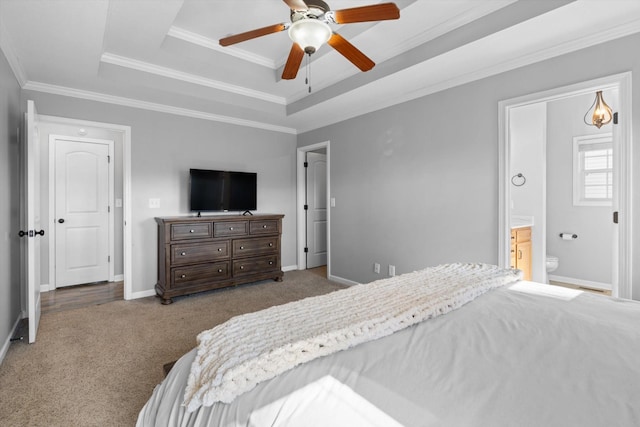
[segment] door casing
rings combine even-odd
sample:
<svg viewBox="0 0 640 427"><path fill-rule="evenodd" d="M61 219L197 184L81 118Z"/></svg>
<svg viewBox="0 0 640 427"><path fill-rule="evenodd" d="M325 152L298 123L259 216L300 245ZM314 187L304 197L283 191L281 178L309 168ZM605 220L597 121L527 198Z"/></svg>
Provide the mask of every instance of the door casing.
<svg viewBox="0 0 640 427"><path fill-rule="evenodd" d="M501 101L498 103L499 131L499 216L498 239L498 261L500 266L509 267L510 263L510 179L510 158L511 148L509 138L509 109L531 104L560 99L567 97L589 93L595 93L595 90L617 88L619 92L620 118L619 124L613 127L614 144L617 144L618 154L613 168L618 171L615 178L618 196L614 198L614 210L617 210L619 219L617 237L614 247L614 256L617 260L613 267L612 288L612 295L628 299L632 298L632 190L631 124L632 112L631 71L601 78Z"/></svg>
<svg viewBox="0 0 640 427"><path fill-rule="evenodd" d="M307 268L306 263L306 258L304 250L306 241L306 217L304 212L305 194L306 190L304 161L305 163L306 152L314 151L325 148L326 149L327 163L326 177L327 217L327 277L333 279L331 272L331 212L330 197L331 193L330 180L330 165L331 161L330 148L330 141L326 141L302 147L298 147L297 152L297 232L297 265L299 270L304 270Z"/></svg>
<svg viewBox="0 0 640 427"><path fill-rule="evenodd" d="M82 129L87 127L98 128L118 133L122 135L122 151L118 153L122 159L122 192L123 204L122 208L123 226L123 272L122 279L124 283L124 299L129 300L141 297L148 296L146 291L134 293L132 282L134 271L132 259L132 234L130 225L132 216L131 205L131 128L130 126L83 120L53 116L44 115L40 115L38 119L42 122L72 126Z"/></svg>

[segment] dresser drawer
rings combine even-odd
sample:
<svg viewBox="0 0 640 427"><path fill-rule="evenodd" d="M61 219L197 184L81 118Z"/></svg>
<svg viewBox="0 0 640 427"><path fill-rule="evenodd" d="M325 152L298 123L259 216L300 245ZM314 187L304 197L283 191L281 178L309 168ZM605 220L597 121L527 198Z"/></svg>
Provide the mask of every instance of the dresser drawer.
<svg viewBox="0 0 640 427"><path fill-rule="evenodd" d="M208 238L212 237L212 223L193 223L191 224L172 224L170 227L171 240L199 239L204 238Z"/></svg>
<svg viewBox="0 0 640 427"><path fill-rule="evenodd" d="M229 270L229 261L221 262L188 267L177 267L171 269L171 288L186 287L226 279L230 277Z"/></svg>
<svg viewBox="0 0 640 427"><path fill-rule="evenodd" d="M248 234L248 221L239 221L235 222L218 222L214 223L214 237L226 237L243 236Z"/></svg>
<svg viewBox="0 0 640 427"><path fill-rule="evenodd" d="M262 255L279 252L279 236L274 236L270 237L266 237L246 239L233 239L233 257L239 257Z"/></svg>
<svg viewBox="0 0 640 427"><path fill-rule="evenodd" d="M271 234L278 233L278 220L262 220L260 221L250 221L250 235Z"/></svg>
<svg viewBox="0 0 640 427"><path fill-rule="evenodd" d="M234 277L259 273L262 273L266 271L278 270L280 269L279 258L276 254L272 256L268 256L256 258L252 258L243 260L235 260L232 262L233 274Z"/></svg>
<svg viewBox="0 0 640 427"><path fill-rule="evenodd" d="M227 258L229 255L229 241L222 241L220 242L197 244L180 244L171 246L171 265L194 263L212 261L223 258Z"/></svg>

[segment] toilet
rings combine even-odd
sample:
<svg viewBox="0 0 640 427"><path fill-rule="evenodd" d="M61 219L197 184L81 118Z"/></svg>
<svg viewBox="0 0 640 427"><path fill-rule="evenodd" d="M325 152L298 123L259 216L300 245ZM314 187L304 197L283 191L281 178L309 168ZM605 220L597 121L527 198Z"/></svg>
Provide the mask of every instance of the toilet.
<svg viewBox="0 0 640 427"><path fill-rule="evenodd" d="M553 272L554 271L558 268L559 262L559 261L558 257L550 255L547 254L546 259L546 269L547 273Z"/></svg>

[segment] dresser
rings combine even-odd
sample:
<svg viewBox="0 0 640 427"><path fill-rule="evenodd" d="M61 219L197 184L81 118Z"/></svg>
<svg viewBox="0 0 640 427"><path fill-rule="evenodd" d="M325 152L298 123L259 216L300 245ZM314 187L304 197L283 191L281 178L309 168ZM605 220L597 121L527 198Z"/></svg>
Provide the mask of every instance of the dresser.
<svg viewBox="0 0 640 427"><path fill-rule="evenodd" d="M281 251L282 215L274 215L179 217L161 217L155 218L158 225L158 280L155 289L163 304L171 304L173 297L267 279L282 281L283 273L281 269Z"/></svg>

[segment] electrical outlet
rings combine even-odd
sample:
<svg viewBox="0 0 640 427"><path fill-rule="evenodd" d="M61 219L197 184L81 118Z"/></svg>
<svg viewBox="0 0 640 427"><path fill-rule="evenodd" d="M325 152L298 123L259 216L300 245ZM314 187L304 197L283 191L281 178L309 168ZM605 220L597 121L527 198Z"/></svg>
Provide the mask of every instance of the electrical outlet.
<svg viewBox="0 0 640 427"><path fill-rule="evenodd" d="M374 273L379 274L380 274L380 264L378 263L374 263Z"/></svg>
<svg viewBox="0 0 640 427"><path fill-rule="evenodd" d="M155 209L160 208L160 199L158 198L150 198L149 201L149 208L151 208Z"/></svg>
<svg viewBox="0 0 640 427"><path fill-rule="evenodd" d="M393 265L389 265L388 271L388 275L391 277L395 276L396 272L395 271L395 266Z"/></svg>

